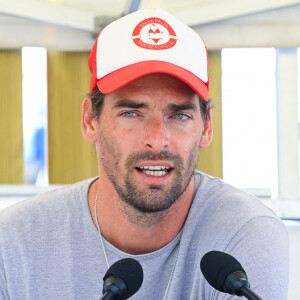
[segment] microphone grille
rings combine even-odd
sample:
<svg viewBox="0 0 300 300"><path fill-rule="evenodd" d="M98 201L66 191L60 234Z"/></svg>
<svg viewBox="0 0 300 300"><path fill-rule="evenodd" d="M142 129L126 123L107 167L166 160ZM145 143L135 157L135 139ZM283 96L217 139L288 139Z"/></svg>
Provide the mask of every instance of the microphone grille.
<svg viewBox="0 0 300 300"><path fill-rule="evenodd" d="M224 288L225 281L228 275L236 271L241 271L245 273L245 271L242 267L240 263L232 256L226 253L218 251L210 251L203 256L200 263L200 267L203 274L208 283L216 289L222 292L226 292Z"/></svg>
<svg viewBox="0 0 300 300"><path fill-rule="evenodd" d="M108 278L109 277L116 277L120 278L126 283L127 287L127 294L126 299L130 297L138 291L142 284L143 280L143 271L142 267L138 261L134 259L130 258L126 258L118 261L113 264L107 271L103 279L104 280Z"/></svg>

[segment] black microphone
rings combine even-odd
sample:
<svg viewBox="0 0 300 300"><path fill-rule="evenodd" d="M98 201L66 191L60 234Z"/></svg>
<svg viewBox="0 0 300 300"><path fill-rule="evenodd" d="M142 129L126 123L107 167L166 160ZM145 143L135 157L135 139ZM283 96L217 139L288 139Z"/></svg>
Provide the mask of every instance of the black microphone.
<svg viewBox="0 0 300 300"><path fill-rule="evenodd" d="M126 258L118 261L113 264L107 271L103 279L104 282L103 287L103 295L101 300L123 300L127 299L137 292L141 286L143 281L143 271L142 267L138 261L134 259L130 258Z"/></svg>
<svg viewBox="0 0 300 300"><path fill-rule="evenodd" d="M226 293L239 296L244 296L250 300L264 300L251 290L246 273L239 262L232 256L226 253L218 251L210 251L203 256L200 263L200 267L203 274L205 278L211 286L220 291Z"/></svg>

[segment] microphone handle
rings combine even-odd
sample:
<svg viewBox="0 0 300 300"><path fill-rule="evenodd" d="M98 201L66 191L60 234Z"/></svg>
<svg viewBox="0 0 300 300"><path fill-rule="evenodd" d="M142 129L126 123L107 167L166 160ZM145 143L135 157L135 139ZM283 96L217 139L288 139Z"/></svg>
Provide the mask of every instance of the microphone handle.
<svg viewBox="0 0 300 300"><path fill-rule="evenodd" d="M247 286L245 285L240 288L240 293L244 296L249 300L264 300L259 296Z"/></svg>
<svg viewBox="0 0 300 300"><path fill-rule="evenodd" d="M115 295L112 291L108 290L103 294L103 295L100 300L115 300L118 298L115 298Z"/></svg>

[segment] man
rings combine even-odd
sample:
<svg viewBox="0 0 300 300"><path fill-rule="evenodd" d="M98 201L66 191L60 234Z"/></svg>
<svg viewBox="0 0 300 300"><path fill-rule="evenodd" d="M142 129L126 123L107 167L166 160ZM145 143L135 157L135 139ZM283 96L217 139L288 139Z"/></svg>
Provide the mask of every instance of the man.
<svg viewBox="0 0 300 300"><path fill-rule="evenodd" d="M107 26L100 34L90 55L89 64L92 75L91 92L83 101L82 131L85 138L96 146L99 169L99 177L87 180L66 188L41 195L6 210L0 214L0 299L98 299L102 296L103 277L110 265L123 258L134 258L141 263L144 273L142 288L130 299L234 299L238 297L215 291L204 278L200 270L199 263L204 254L212 250L217 250L231 254L239 260L246 271L253 290L264 299L282 300L287 298L288 272L288 239L283 223L256 198L226 184L222 180L194 171L200 149L208 147L212 139L211 105L208 96L207 52L202 39L192 30L162 10L143 10L124 17Z"/></svg>

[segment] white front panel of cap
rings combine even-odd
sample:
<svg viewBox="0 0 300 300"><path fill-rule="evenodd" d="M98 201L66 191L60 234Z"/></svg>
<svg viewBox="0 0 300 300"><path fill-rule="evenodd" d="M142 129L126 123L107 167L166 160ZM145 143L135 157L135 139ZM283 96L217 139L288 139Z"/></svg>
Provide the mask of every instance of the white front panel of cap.
<svg viewBox="0 0 300 300"><path fill-rule="evenodd" d="M114 71L126 66L143 61L157 60L171 63L181 67L193 73L204 82L208 82L207 65L207 56L205 46L198 34L169 14L161 10L142 10L126 16L108 25L101 33L98 40L97 55L97 78L99 79Z"/></svg>

